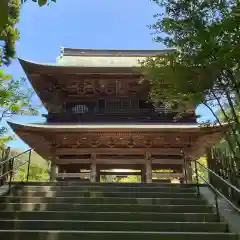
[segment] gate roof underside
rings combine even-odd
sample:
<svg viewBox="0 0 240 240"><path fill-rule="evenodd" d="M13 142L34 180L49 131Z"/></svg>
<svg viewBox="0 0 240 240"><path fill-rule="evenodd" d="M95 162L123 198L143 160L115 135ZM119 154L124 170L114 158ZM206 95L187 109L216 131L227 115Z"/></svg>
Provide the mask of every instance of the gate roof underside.
<svg viewBox="0 0 240 240"><path fill-rule="evenodd" d="M180 155L182 150L196 157L204 155L205 148L213 145L222 138L224 132L228 126L221 127L217 126L209 126L205 127L194 124L189 125L179 124L151 124L119 125L108 125L98 124L94 125L78 124L24 124L26 125L9 122L9 124L18 136L39 154L44 158L51 160L53 154L59 156L63 155L74 156L88 154L109 154L122 155L127 154L131 155L138 154L144 154L147 152L168 156L169 155Z"/></svg>

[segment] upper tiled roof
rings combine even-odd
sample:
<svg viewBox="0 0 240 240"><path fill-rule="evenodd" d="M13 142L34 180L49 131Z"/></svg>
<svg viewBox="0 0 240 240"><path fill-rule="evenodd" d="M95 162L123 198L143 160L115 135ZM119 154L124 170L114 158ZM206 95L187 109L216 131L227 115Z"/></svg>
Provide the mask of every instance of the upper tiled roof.
<svg viewBox="0 0 240 240"><path fill-rule="evenodd" d="M61 47L61 56L90 56L94 57L95 56L99 56L104 57L102 56L115 57L134 57L132 56L139 57L146 57L150 56L163 55L171 51L175 51L173 49L153 50L123 50L97 49L85 49L71 48L67 48Z"/></svg>
<svg viewBox="0 0 240 240"><path fill-rule="evenodd" d="M131 67L129 68L135 67L139 67L140 65L139 61L143 61L146 57L164 55L173 50L116 50L82 49L65 48L61 48L61 55L57 59L57 64L61 66L68 66L91 67Z"/></svg>

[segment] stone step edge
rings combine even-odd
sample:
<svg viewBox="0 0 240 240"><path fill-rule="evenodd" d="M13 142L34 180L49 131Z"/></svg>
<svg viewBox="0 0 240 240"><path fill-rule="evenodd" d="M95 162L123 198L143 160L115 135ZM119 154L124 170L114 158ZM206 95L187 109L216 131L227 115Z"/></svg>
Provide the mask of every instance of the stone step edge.
<svg viewBox="0 0 240 240"><path fill-rule="evenodd" d="M149 183L123 183L99 182L92 183L88 181L83 182L79 181L75 181L67 180L65 181L57 181L53 182L47 181L35 181L29 182L13 181L13 183L21 185L34 185L34 184L38 185L42 185L44 184L49 185L53 185L57 183L59 183L63 185L66 184L76 184L74 183L81 185L104 185L102 186L109 185L116 185L135 186L151 186L155 185L166 186L195 186L198 184L194 183L183 183L179 184L167 183L159 183L155 182ZM200 184L203 185L205 184Z"/></svg>
<svg viewBox="0 0 240 240"><path fill-rule="evenodd" d="M19 186L27 187L31 187L42 188L46 187L65 188L69 188L67 187L76 188L113 188L113 187L119 189L156 189L160 188L169 189L175 189L180 190L184 189L192 190L196 189L196 185L189 187L184 186L180 187L175 187L177 186L172 187L171 185L153 185L136 187L127 185L126 186L116 185L78 185L35 185L27 185L29 184L23 185L19 184ZM17 184L16 187L18 186Z"/></svg>
<svg viewBox="0 0 240 240"><path fill-rule="evenodd" d="M5 203L1 203L0 201L0 206L2 205L6 205L6 207L9 205L18 205L16 204L24 205L37 204L41 204L58 205L62 205L87 206L123 206L138 206L143 207L147 206L162 207L160 206L169 207L207 207L209 208L214 206L208 204L200 205L202 204L196 205L186 205L168 204L160 204L162 205L156 204L152 204L154 205L148 204L109 204L105 203L101 204L93 204L69 203L50 203L46 202L36 203L32 202L34 203L29 202L27 203L10 203L12 202Z"/></svg>
<svg viewBox="0 0 240 240"><path fill-rule="evenodd" d="M68 197L60 196L43 196L45 197L39 196L21 196L15 195L17 196L4 196L0 197L0 201L1 199L14 198L22 199L29 198L37 198L35 199L41 198L41 199L45 198L64 199L114 199L119 200L126 199L147 200L155 199L158 200L182 200L180 201L187 200L198 201L202 201L204 202L206 200L199 198L179 198L164 198L155 197L151 198L141 197L81 197L75 196L77 197L72 196Z"/></svg>
<svg viewBox="0 0 240 240"><path fill-rule="evenodd" d="M170 222L152 221L111 221L102 221L96 220L98 221L84 220L58 220L53 220L45 219L47 220L40 219L42 220L34 219L29 220L31 219L26 220L20 219L0 219L0 222L47 222L51 223L54 222L58 222L62 223L62 222L81 223L130 223L128 224L137 223L156 224L180 224L185 225L189 224L202 225L220 225L227 226L227 223L223 222Z"/></svg>
<svg viewBox="0 0 240 240"><path fill-rule="evenodd" d="M161 194L184 194L195 195L198 193L196 192L166 192L156 191L152 192L136 191L128 191L124 192L118 191L106 191L100 192L92 190L94 191L90 191L86 190L84 191L68 190L62 190L56 191L58 190L52 190L46 189L46 191L43 190L45 189L41 189L44 191L39 190L33 191L35 190L27 190L26 192L56 192L62 193L63 192L71 192L86 193L84 192L91 193L120 193L118 194L127 193L144 193L148 194L152 193ZM25 189L20 189L23 190Z"/></svg>
<svg viewBox="0 0 240 240"><path fill-rule="evenodd" d="M237 236L237 234L235 233L229 233L205 232L158 232L148 231L150 232L145 231L141 232L135 231L86 231L66 230L16 230L14 229L9 232L9 230L5 229L6 230L2 229L1 228L0 233L3 233L48 233L68 233L72 234L73 233L78 234L76 233L82 234L80 233L87 234L103 234L101 233L108 234L144 234L148 235L150 234L169 235L204 235L202 236L208 235L212 235Z"/></svg>
<svg viewBox="0 0 240 240"><path fill-rule="evenodd" d="M216 215L216 213L179 213L170 213L152 212L97 212L90 212L88 211L84 212L80 211L76 211L72 212L59 210L60 211L53 211L49 210L45 211L34 211L34 210L30 212L28 211L17 210L11 211L5 210L1 210L0 212L0 216L1 218L1 213L25 213L29 214L32 213L36 214L43 213L53 213L76 214L84 213L91 214L139 214L146 215L144 214L159 215Z"/></svg>

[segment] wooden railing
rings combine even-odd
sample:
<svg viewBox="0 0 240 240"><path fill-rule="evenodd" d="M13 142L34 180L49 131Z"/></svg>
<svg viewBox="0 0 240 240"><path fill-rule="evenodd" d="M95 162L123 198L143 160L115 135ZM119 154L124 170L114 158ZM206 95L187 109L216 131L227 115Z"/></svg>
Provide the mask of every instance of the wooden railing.
<svg viewBox="0 0 240 240"><path fill-rule="evenodd" d="M68 123L79 122L90 122L94 123L99 122L150 122L164 122L168 123L173 122L179 122L194 123L196 122L196 118L195 116L191 114L187 114L178 119L176 117L178 113L178 112L159 113L153 112L142 112L134 114L130 112L126 112L116 111L117 112L107 113L87 113L83 114L77 113L49 113L48 115L44 115L49 123L62 122Z"/></svg>
<svg viewBox="0 0 240 240"><path fill-rule="evenodd" d="M240 206L240 194L237 193L231 189L225 184L224 185L221 179L223 179L235 187L240 189L240 166L238 160L229 154L216 148L212 148L207 150L207 156L208 168L222 178L220 179L212 174L209 175L209 182L229 199L230 199Z"/></svg>
<svg viewBox="0 0 240 240"><path fill-rule="evenodd" d="M27 165L26 180L27 182L29 179L29 173L31 161L31 157L32 149L29 149L23 152L12 157L9 157L10 149L11 148L9 148L2 150L2 158L0 162L0 187L4 185L8 185L9 190L11 187L14 175L18 173L22 166ZM26 160L20 161L19 158L20 158L24 155L26 155ZM5 153L3 152L9 152L7 153L3 154Z"/></svg>
<svg viewBox="0 0 240 240"><path fill-rule="evenodd" d="M196 175L195 178L196 182L196 186L198 195L200 195L200 187L201 185L200 180L209 187L210 191L211 189L215 196L215 205L217 214L220 220L219 205L219 200L220 198L224 200L234 209L240 214L239 202L235 200L240 198L240 189L233 185L227 180L226 180L219 175L215 172L206 166L199 162L197 158L188 155L188 159L191 159L191 161L188 161L184 153L182 151L183 155L185 164L185 170L188 165L191 168ZM210 177L209 179L217 179L220 183L221 181L221 185L215 185L215 183L210 180L210 181L202 176L200 173L203 168L207 172ZM228 190L228 195L226 192L222 191L223 188Z"/></svg>

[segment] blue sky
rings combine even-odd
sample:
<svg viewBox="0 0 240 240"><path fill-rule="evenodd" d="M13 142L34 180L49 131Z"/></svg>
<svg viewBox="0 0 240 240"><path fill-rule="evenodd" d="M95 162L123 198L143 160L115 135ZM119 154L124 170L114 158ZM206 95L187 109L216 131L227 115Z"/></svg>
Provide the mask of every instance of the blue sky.
<svg viewBox="0 0 240 240"><path fill-rule="evenodd" d="M153 14L161 12L161 10L157 5L148 0L74 0L57 0L57 3L40 8L29 0L23 6L21 12L21 19L18 25L21 35L21 39L17 43L17 56L24 59L29 60L46 63L54 63L57 57L60 53L60 47L104 49L161 49L165 47L158 43L154 43L147 25L154 23ZM16 78L24 76L23 70L16 59L7 70L10 73ZM12 118L13 121L28 122L42 121L43 119L39 117L15 117ZM199 107L196 112L203 116L203 120L212 119L211 114L203 107ZM27 147L20 139L10 142L10 146L26 149Z"/></svg>

